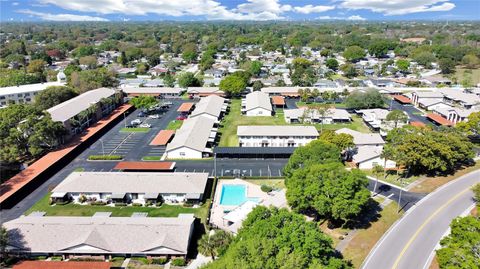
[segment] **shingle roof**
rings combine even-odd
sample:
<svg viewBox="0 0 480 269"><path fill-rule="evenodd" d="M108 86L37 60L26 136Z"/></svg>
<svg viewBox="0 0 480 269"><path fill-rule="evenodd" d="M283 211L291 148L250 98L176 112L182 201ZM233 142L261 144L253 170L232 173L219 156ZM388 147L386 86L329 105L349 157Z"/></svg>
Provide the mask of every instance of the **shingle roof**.
<svg viewBox="0 0 480 269"><path fill-rule="evenodd" d="M218 118L220 115L226 99L215 95L209 95L211 96L201 98L201 99L196 105L190 117L194 117L207 114Z"/></svg>
<svg viewBox="0 0 480 269"><path fill-rule="evenodd" d="M204 116L200 116L193 118L189 118L185 120L181 128L177 130L174 137L171 142L167 145L166 152L182 147L187 147L199 151L203 152L205 148L211 133L211 131L214 125L215 121L214 119Z"/></svg>
<svg viewBox="0 0 480 269"><path fill-rule="evenodd" d="M118 217L23 217L4 223L4 225L8 231L11 245L20 249L24 249L30 253L89 253L101 254L116 253L139 254L151 254L164 255L168 254L185 255L188 249L190 233L194 219L193 214L181 214L176 218L166 218L152 217L142 218ZM81 248L87 245L87 251Z"/></svg>
<svg viewBox="0 0 480 269"><path fill-rule="evenodd" d="M366 145L370 144L374 145L381 144L385 144L385 142L382 138L380 134L376 133L363 133L347 128L343 128L336 131L334 132L339 133L343 133L352 135L354 139L354 144L359 145Z"/></svg>
<svg viewBox="0 0 480 269"><path fill-rule="evenodd" d="M115 90L108 88L98 88L100 89L91 90L69 100L48 109L47 112L49 112L51 116L53 121L57 121L64 122L69 119L75 116L81 112L87 109L93 104L98 103L102 98L106 98L111 96L115 94Z"/></svg>
<svg viewBox="0 0 480 269"><path fill-rule="evenodd" d="M358 164L372 159L380 156L382 152L382 148L381 147L373 146L361 146L357 148L357 152L353 157L353 161Z"/></svg>
<svg viewBox="0 0 480 269"><path fill-rule="evenodd" d="M267 110L272 111L272 104L271 106L269 95L265 93L258 91L254 91L254 92L247 94L245 99L246 101L246 111L252 110L258 108L262 108Z"/></svg>
<svg viewBox="0 0 480 269"><path fill-rule="evenodd" d="M274 125L270 126L238 126L237 131L237 136L314 136L318 137L319 133L314 126L302 126L280 125Z"/></svg>
<svg viewBox="0 0 480 269"><path fill-rule="evenodd" d="M208 173L175 173L153 172L73 172L54 188L52 192L77 193L147 193L151 192L162 193L203 193L208 179Z"/></svg>

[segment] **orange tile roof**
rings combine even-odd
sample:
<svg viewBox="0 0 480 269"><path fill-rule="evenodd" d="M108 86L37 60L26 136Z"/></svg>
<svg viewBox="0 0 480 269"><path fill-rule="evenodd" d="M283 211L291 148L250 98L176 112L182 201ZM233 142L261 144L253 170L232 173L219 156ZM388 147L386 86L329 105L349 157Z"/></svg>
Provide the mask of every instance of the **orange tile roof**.
<svg viewBox="0 0 480 269"><path fill-rule="evenodd" d="M79 262L71 261L67 262L63 261L23 261L18 264L14 266L13 265L13 269L108 269L112 266L110 262Z"/></svg>
<svg viewBox="0 0 480 269"><path fill-rule="evenodd" d="M271 99L272 99L272 103L275 105L285 105L285 101L283 96L272 96Z"/></svg>
<svg viewBox="0 0 480 269"><path fill-rule="evenodd" d="M433 113L428 113L426 116L432 120L442 125L447 126L453 126L454 124L450 121L446 119L440 115Z"/></svg>
<svg viewBox="0 0 480 269"><path fill-rule="evenodd" d="M167 144L170 140L173 135L174 135L175 131L173 130L161 130L155 137L151 142L150 145L155 146L162 146Z"/></svg>
<svg viewBox="0 0 480 269"><path fill-rule="evenodd" d="M418 121L412 121L414 122L410 122L410 125L417 127L423 127L427 126L423 123Z"/></svg>
<svg viewBox="0 0 480 269"><path fill-rule="evenodd" d="M114 169L119 170L166 170L172 170L175 166L176 162L155 162L151 161L145 162L137 162L131 161L133 162L119 162L114 168Z"/></svg>
<svg viewBox="0 0 480 269"><path fill-rule="evenodd" d="M410 103L411 103L411 99L402 95L393 95L393 98L398 101L405 104Z"/></svg>
<svg viewBox="0 0 480 269"><path fill-rule="evenodd" d="M185 102L187 103L182 103L178 109L176 110L179 112L190 112L190 111L192 108L194 104L195 103L189 102Z"/></svg>
<svg viewBox="0 0 480 269"><path fill-rule="evenodd" d="M132 107L130 104L124 104L119 107L109 116L97 122L86 130L82 135L75 137L71 142L60 148L47 154L13 177L0 185L0 204L1 204L12 196L18 191L23 188L31 182L38 176L45 172L50 167L70 153L80 145L101 130L111 122L120 116L125 112Z"/></svg>

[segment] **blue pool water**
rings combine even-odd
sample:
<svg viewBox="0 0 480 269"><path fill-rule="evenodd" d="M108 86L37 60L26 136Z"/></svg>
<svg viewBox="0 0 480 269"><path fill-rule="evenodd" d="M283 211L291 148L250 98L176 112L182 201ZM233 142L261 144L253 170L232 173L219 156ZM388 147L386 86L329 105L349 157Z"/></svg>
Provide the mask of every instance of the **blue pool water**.
<svg viewBox="0 0 480 269"><path fill-rule="evenodd" d="M233 206L237 206L249 200L252 201L258 201L258 199L256 198L247 198L246 195L246 185L224 184L222 187L220 202L221 205Z"/></svg>

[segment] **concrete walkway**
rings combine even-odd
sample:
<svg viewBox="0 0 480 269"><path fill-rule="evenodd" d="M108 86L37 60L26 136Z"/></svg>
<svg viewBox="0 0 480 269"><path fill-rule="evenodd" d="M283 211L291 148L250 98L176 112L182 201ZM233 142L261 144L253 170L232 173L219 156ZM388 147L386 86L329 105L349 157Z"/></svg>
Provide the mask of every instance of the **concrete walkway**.
<svg viewBox="0 0 480 269"><path fill-rule="evenodd" d="M126 258L122 264L121 267L123 268L127 268L130 261L130 258Z"/></svg>
<svg viewBox="0 0 480 269"><path fill-rule="evenodd" d="M198 254L195 260L194 260L185 268L188 269L196 269L211 261L212 259L211 257L207 257L202 255L203 254Z"/></svg>

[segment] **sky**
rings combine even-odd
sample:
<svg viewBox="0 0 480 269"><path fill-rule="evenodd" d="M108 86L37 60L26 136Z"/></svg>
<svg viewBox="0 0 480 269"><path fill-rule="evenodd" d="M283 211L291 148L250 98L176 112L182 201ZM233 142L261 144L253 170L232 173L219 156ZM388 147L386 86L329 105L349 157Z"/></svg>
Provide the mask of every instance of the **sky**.
<svg viewBox="0 0 480 269"><path fill-rule="evenodd" d="M232 21L251 20L255 21L276 20L336 20L359 21L422 20L480 20L480 0L0 0L0 21L136 21L203 21L226 20Z"/></svg>

